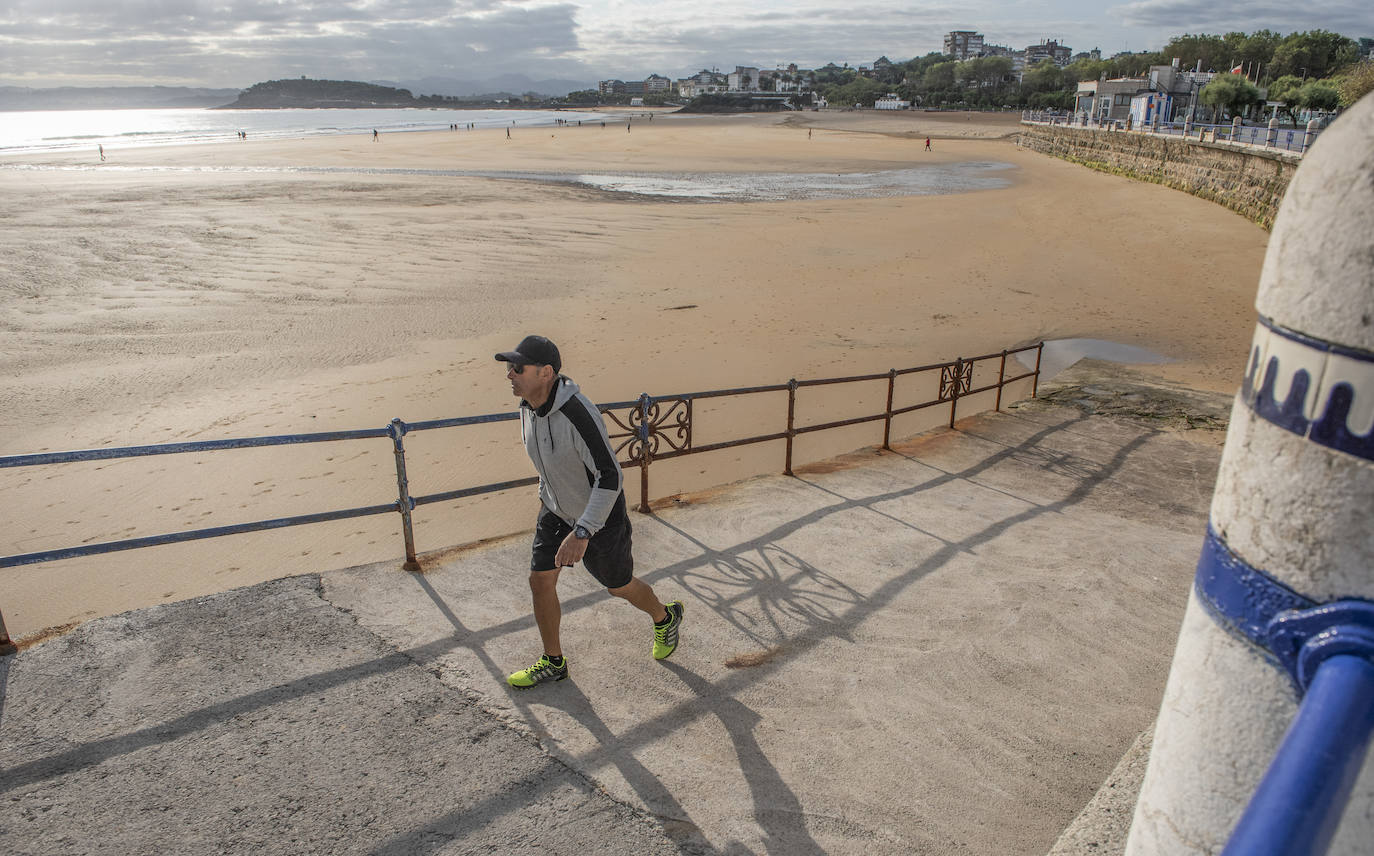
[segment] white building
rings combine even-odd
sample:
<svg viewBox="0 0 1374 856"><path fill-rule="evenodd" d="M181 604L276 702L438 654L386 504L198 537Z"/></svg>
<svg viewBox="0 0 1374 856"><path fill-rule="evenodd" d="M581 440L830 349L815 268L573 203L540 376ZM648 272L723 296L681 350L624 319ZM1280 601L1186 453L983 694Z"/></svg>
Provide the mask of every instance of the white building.
<svg viewBox="0 0 1374 856"><path fill-rule="evenodd" d="M881 110L903 110L911 108L911 101L900 99L896 93L889 93L875 101L874 108Z"/></svg>
<svg viewBox="0 0 1374 856"><path fill-rule="evenodd" d="M729 91L759 91L759 69L752 67L736 67L736 71L728 75L727 84Z"/></svg>

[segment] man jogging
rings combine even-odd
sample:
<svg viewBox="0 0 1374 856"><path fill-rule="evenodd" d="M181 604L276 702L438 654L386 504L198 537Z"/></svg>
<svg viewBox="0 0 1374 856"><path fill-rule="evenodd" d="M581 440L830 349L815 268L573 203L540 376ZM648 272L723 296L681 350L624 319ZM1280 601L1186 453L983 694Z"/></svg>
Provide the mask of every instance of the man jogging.
<svg viewBox="0 0 1374 856"><path fill-rule="evenodd" d="M613 595L624 599L653 618L653 658L662 660L674 652L683 615L682 602L661 603L649 585L632 575L631 529L623 488L623 476L598 410L572 380L561 375L561 359L557 346L542 336L526 336L513 351L495 354L496 360L505 362L513 395L520 399L521 432L525 448L539 475L540 510L534 537L529 577L535 618L544 648L543 656L533 665L508 676L509 685L521 689L566 678L569 672L559 636L561 608L556 589L560 570L582 560L588 571Z"/></svg>

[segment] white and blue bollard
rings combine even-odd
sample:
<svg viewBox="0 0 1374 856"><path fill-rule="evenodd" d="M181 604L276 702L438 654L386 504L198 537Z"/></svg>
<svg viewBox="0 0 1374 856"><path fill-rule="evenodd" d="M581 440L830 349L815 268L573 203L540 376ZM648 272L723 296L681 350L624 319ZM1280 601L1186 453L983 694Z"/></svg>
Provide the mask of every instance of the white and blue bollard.
<svg viewBox="0 0 1374 856"><path fill-rule="evenodd" d="M1270 238L1256 301L1259 319L1241 391L1235 400L1205 541L1159 714L1152 751L1126 846L1126 856L1329 854L1365 856L1374 852L1374 765L1366 761L1374 720L1374 96L1367 96L1325 131L1292 179Z"/></svg>

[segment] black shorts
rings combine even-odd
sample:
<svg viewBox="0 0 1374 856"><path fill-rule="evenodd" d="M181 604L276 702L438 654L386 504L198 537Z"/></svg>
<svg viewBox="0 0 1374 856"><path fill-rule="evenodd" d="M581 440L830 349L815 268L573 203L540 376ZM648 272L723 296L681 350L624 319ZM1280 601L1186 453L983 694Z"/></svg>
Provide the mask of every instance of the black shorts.
<svg viewBox="0 0 1374 856"><path fill-rule="evenodd" d="M583 559L584 567L606 588L619 588L629 583L633 577L632 530L623 491L618 498L604 526L590 538ZM541 504L532 548L531 571L546 571L555 569L555 558L559 548L573 528Z"/></svg>

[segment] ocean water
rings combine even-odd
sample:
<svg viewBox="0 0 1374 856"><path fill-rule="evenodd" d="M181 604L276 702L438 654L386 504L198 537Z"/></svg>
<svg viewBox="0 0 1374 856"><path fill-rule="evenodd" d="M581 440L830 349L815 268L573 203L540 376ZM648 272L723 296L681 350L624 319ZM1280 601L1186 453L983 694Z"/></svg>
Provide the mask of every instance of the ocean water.
<svg viewBox="0 0 1374 856"><path fill-rule="evenodd" d="M649 198L666 198L684 202L764 202L794 200L855 199L948 194L1002 188L1011 184L1004 172L1016 169L1012 164L993 161L978 161L859 173L597 173L353 167L207 167L94 165L88 164L39 165L0 162L0 171L49 172L77 172L86 171L143 173L306 174L368 176L392 175L485 178L578 186L614 195Z"/></svg>
<svg viewBox="0 0 1374 856"><path fill-rule="evenodd" d="M0 112L0 155L66 151L81 148L140 146L233 141L241 130L251 139L272 139L341 134L369 134L375 129L384 133L447 129L451 123L462 128L472 122L479 128L553 126L558 121L623 121L593 113L523 110L394 109L337 109L219 110L199 108L193 109L163 109Z"/></svg>
<svg viewBox="0 0 1374 856"><path fill-rule="evenodd" d="M1140 347L1103 340L1084 338L1045 340L1041 362L1041 383L1048 381L1084 357L1126 364L1159 364L1171 362L1170 358ZM1029 369L1035 368L1036 356L1035 351L1024 351L1015 356Z"/></svg>
<svg viewBox="0 0 1374 856"><path fill-rule="evenodd" d="M0 156L84 150L93 153L98 145L113 155L120 148L233 141L242 130L250 140L295 138L328 135L444 130L455 123L459 128L550 127L561 121L573 123L624 122L624 118L593 113L527 110L407 109L319 109L243 110L175 109L0 112ZM871 198L956 193L1007 187L1012 164L996 162L970 162L855 173L635 173L608 171L597 173L504 172L416 169L230 167L226 168L126 167L119 164L36 166L17 160L7 163L0 159L0 170L88 169L149 171L308 172L348 174L397 174L482 177L576 185L620 196L662 198L701 202L747 202L810 199Z"/></svg>

